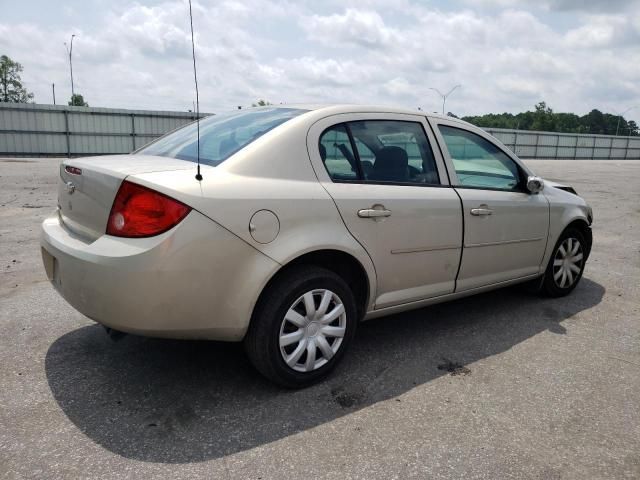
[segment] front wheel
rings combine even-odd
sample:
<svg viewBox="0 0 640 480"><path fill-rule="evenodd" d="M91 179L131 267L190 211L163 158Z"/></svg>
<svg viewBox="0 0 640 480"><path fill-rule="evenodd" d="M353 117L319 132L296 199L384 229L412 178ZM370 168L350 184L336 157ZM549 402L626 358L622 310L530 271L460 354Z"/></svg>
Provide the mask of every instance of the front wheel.
<svg viewBox="0 0 640 480"><path fill-rule="evenodd" d="M555 297L559 297L567 295L576 287L582 276L584 270L587 254L587 246L585 238L580 230L573 228L569 228L562 233L556 244L546 270L542 286L542 292L548 296Z"/></svg>
<svg viewBox="0 0 640 480"><path fill-rule="evenodd" d="M331 271L316 266L302 266L294 268L280 277L264 292L257 307L245 340L245 348L252 363L264 376L285 387L298 388L309 385L326 376L341 359L355 332L357 320L357 310L353 294L343 279Z"/></svg>

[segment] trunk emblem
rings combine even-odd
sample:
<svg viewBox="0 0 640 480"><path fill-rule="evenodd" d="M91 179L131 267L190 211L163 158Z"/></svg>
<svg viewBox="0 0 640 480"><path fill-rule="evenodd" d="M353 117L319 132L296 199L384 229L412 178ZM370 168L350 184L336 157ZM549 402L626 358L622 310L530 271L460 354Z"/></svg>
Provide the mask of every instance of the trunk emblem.
<svg viewBox="0 0 640 480"><path fill-rule="evenodd" d="M74 184L71 182L66 182L66 189L69 195L73 194L76 188Z"/></svg>

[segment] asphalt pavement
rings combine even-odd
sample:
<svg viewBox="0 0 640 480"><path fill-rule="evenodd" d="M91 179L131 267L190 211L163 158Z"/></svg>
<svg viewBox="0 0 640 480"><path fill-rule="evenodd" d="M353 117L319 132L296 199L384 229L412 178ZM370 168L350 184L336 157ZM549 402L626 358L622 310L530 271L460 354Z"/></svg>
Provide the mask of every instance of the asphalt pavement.
<svg viewBox="0 0 640 480"><path fill-rule="evenodd" d="M361 324L351 351L329 380L301 391L282 390L265 381L251 367L239 344L149 339L130 335L113 342L103 329L71 308L48 283L41 263L38 240L40 222L56 207L57 159L0 159L0 474L0 478L170 478L295 479L350 478L581 479L640 478L640 161L531 161L527 163L543 177L571 184L594 207L594 248L581 283L569 298L543 299L515 287Z"/></svg>

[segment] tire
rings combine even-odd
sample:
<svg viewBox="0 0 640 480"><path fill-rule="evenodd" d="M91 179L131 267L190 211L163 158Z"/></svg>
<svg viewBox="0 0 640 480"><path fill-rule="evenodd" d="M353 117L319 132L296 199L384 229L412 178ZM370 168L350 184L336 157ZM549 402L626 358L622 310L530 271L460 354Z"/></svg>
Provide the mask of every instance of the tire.
<svg viewBox="0 0 640 480"><path fill-rule="evenodd" d="M588 245L585 236L580 230L573 227L569 227L562 233L555 246L545 272L541 290L542 294L549 297L559 297L566 296L574 290L582 277L588 254Z"/></svg>
<svg viewBox="0 0 640 480"><path fill-rule="evenodd" d="M255 309L244 343L247 354L255 368L268 379L286 388L304 388L326 377L341 359L348 348L355 333L358 320L355 298L347 283L333 272L317 266L301 265L292 268L277 279L263 293Z"/></svg>

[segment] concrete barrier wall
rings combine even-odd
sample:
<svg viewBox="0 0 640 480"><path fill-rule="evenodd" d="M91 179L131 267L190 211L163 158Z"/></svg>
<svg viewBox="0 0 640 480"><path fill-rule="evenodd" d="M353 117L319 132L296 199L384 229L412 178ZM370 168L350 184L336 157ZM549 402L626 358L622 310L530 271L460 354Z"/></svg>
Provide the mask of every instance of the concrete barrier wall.
<svg viewBox="0 0 640 480"><path fill-rule="evenodd" d="M63 106L53 105L0 103L0 156L77 156L128 153L148 143L163 134L195 120L195 114L190 112L152 111Z"/></svg>
<svg viewBox="0 0 640 480"><path fill-rule="evenodd" d="M614 160L635 159L640 159L640 137L611 136L584 134L571 134L486 128L484 130L498 139L521 158L540 159L610 159Z"/></svg>
<svg viewBox="0 0 640 480"><path fill-rule="evenodd" d="M0 156L74 156L128 153L150 142L159 136L194 120L195 114L190 112L154 111L61 106L57 105L0 103ZM485 128L485 130L497 138L520 157L536 159L640 159L640 137L632 137L570 134Z"/></svg>

